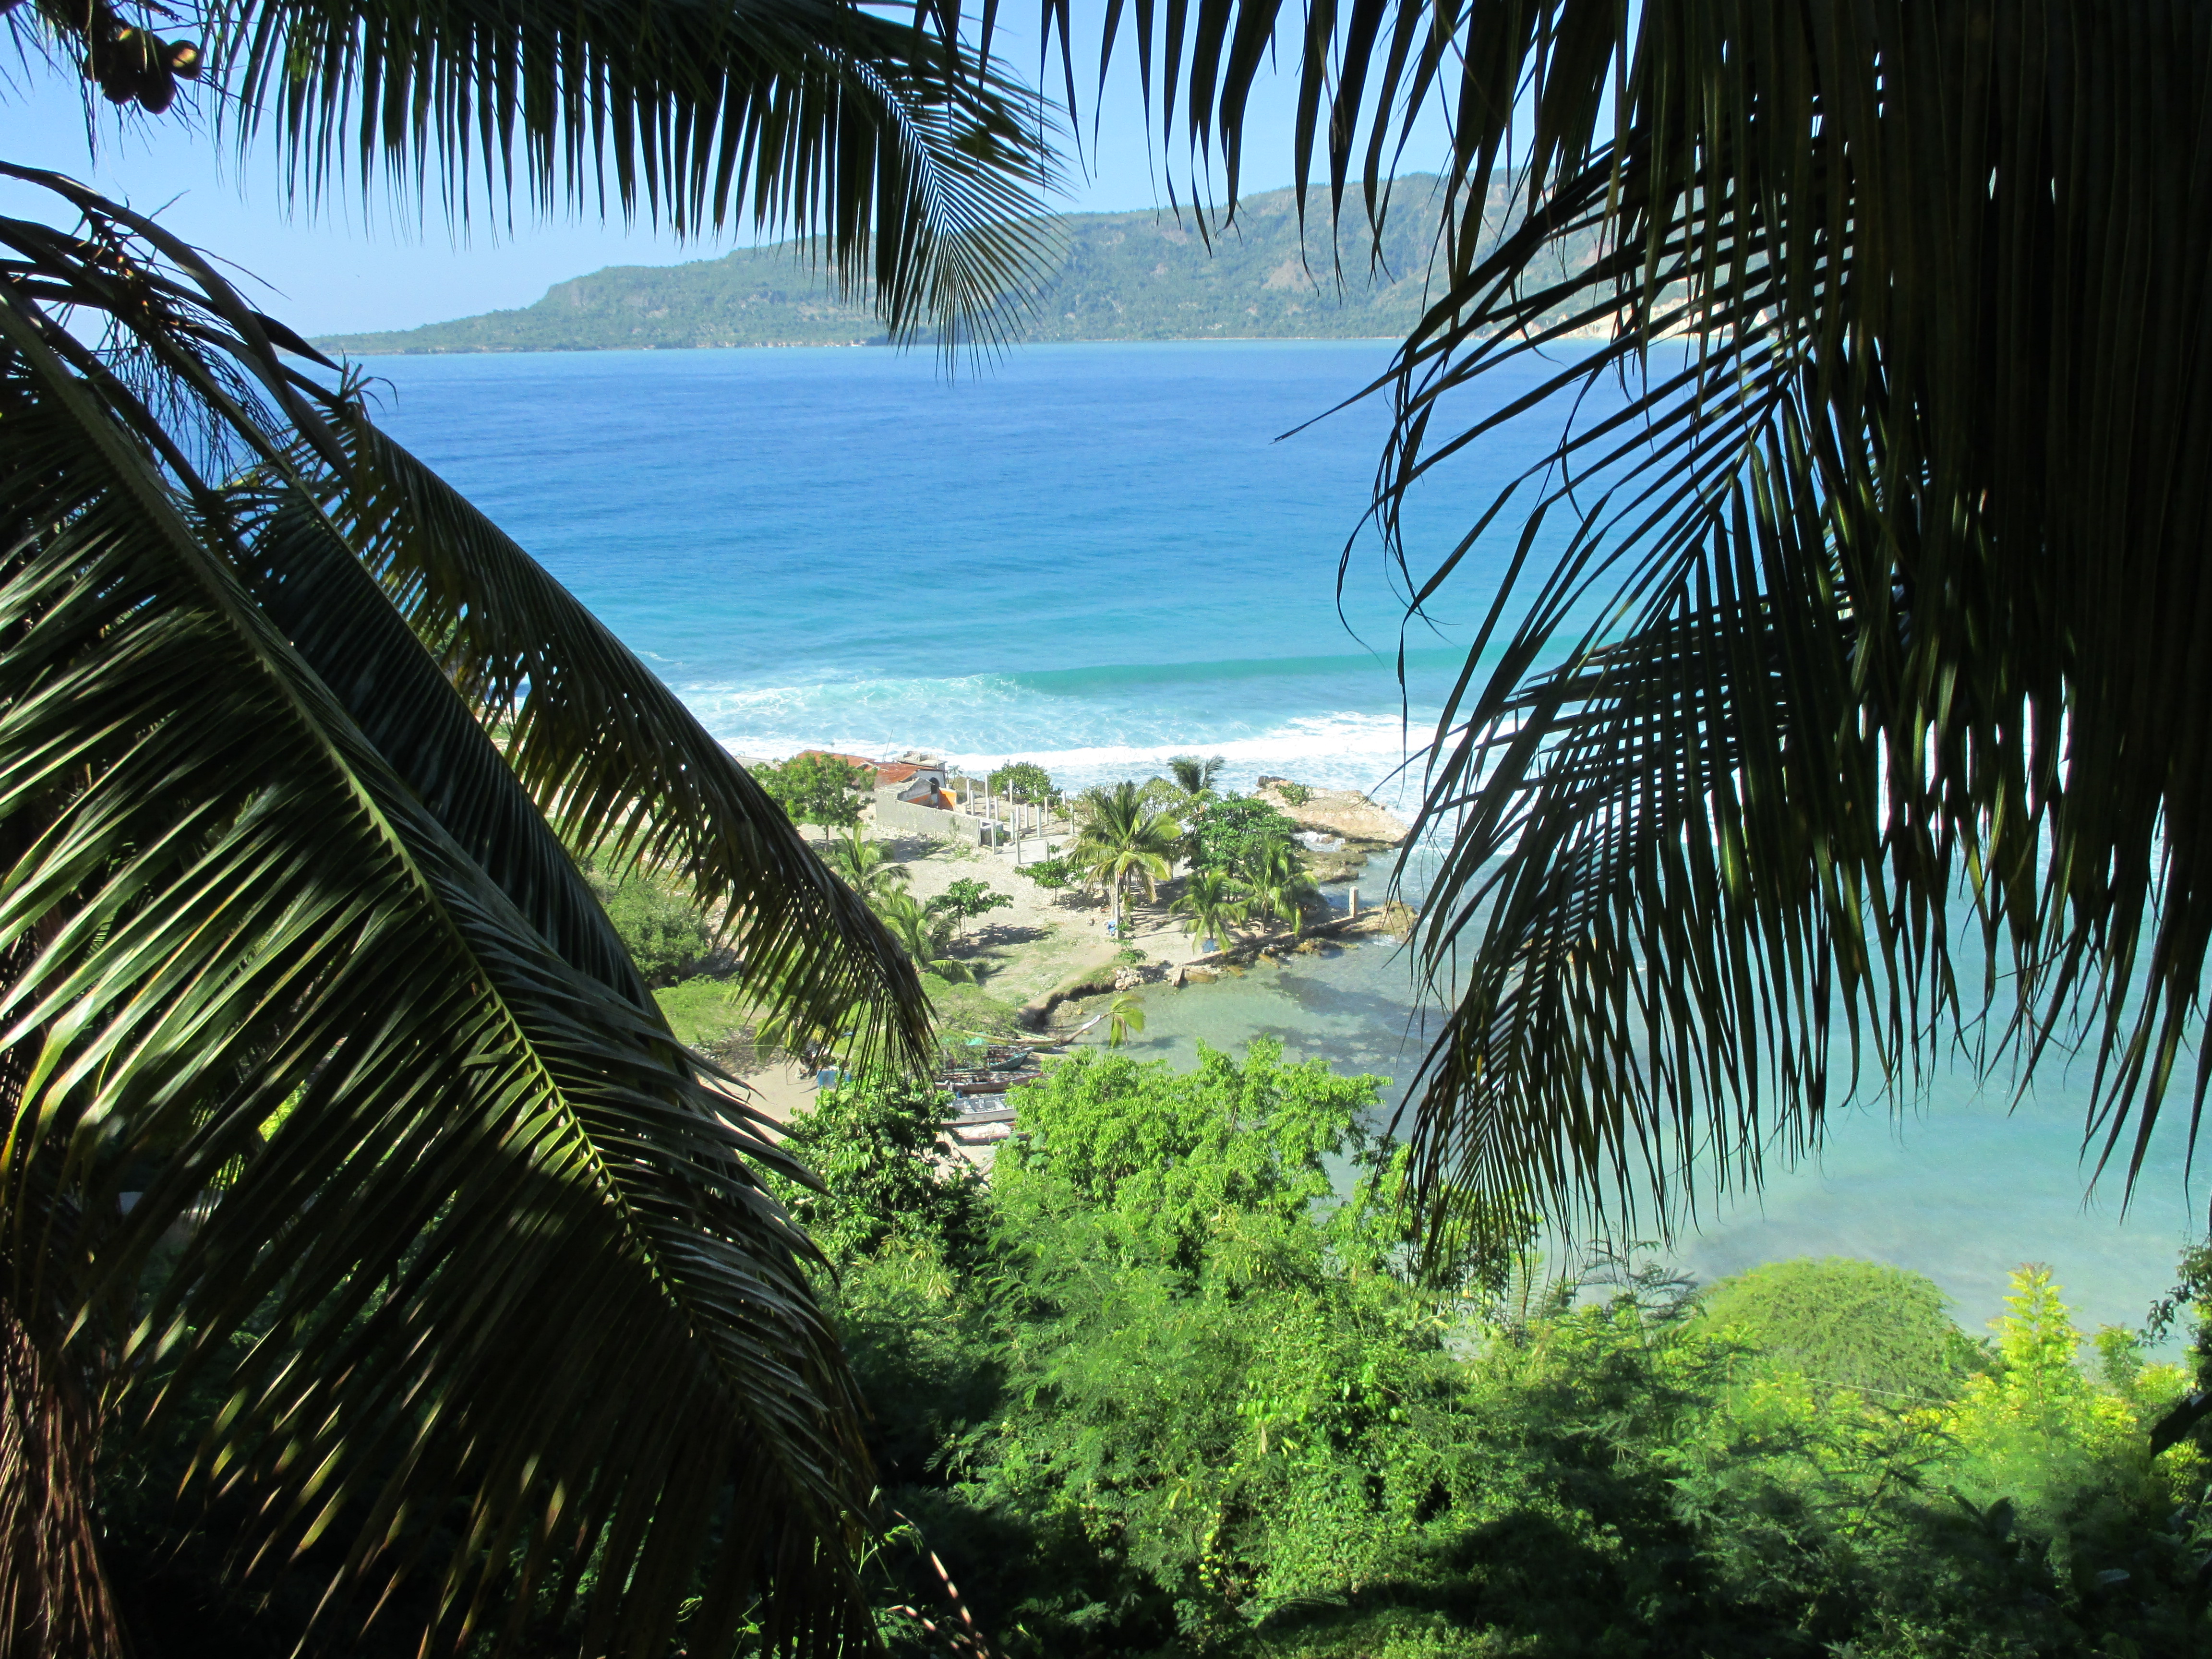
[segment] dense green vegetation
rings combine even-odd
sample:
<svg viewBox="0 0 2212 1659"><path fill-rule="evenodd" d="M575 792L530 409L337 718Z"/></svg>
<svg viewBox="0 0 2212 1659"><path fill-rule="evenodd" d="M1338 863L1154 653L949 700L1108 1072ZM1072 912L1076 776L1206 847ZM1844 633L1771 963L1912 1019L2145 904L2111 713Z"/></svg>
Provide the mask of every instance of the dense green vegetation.
<svg viewBox="0 0 2212 1659"><path fill-rule="evenodd" d="M2107 1656L2186 1653L2203 1631L2195 1576L2212 1546L2200 1453L2187 1445L2152 1459L2145 1429L2184 1387L2178 1367L2145 1364L2132 1334L2106 1332L2087 1358L2046 1271L2024 1268L1995 1340L1970 1340L1919 1276L1857 1261L1777 1263L1698 1294L1645 1264L1602 1263L1568 1287L1545 1287L1521 1225L1498 1215L1443 1289L1408 1276L1399 1197L1406 1158L1362 1130L1376 1080L1338 1078L1258 1042L1242 1062L1209 1050L1192 1074L1086 1053L1019 1094L1023 1121L988 1184L931 1150L944 1107L924 1091L877 1082L830 1092L793 1134L828 1189L788 1193L837 1267L830 1304L873 1409L871 1433L888 1500L916 1530L883 1556L887 1601L958 1623L921 1547L935 1553L993 1650L1011 1656L1261 1655L1300 1659L1415 1659L1415 1656ZM931 1650L910 1619L885 1615L897 1651Z"/></svg>
<svg viewBox="0 0 2212 1659"><path fill-rule="evenodd" d="M1018 795L1021 802L1030 805L1060 799L1060 792L1048 771L1036 762L1009 762L988 773L989 789L1004 799Z"/></svg>

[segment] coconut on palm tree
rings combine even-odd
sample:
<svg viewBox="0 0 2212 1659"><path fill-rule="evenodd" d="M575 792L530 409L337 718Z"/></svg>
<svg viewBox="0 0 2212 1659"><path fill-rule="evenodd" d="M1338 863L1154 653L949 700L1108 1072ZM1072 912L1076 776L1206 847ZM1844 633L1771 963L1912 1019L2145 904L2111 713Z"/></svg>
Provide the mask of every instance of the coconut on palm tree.
<svg viewBox="0 0 2212 1659"><path fill-rule="evenodd" d="M1185 931L1194 937L1211 943L1228 941L1231 927L1247 917L1244 890L1227 872L1201 869L1193 872L1187 879L1183 892L1171 904L1170 910L1186 915Z"/></svg>
<svg viewBox="0 0 2212 1659"><path fill-rule="evenodd" d="M665 684L495 524L374 423L357 376L329 363L154 220L53 174L1 164L14 216L0 217L0 1646L106 1655L124 1646L90 1491L96 1443L120 1451L162 1401L211 1390L222 1403L198 1464L238 1498L234 1558L325 1574L310 1643L342 1647L363 1608L421 1609L426 1649L477 1650L550 1596L570 1600L592 1652L724 1651L749 1626L773 1650L872 1640L859 1568L872 1488L853 1385L810 1285L810 1249L759 1178L788 1164L761 1123L680 1047L578 868L679 872L743 959L744 992L790 1024L893 1060L928 1052L928 1006L898 946ZM695 231L793 228L853 288L869 283L894 334L984 327L1024 261L1037 166L1034 112L947 30L824 0L777 5L258 0L210 9L37 0L9 13L15 45L152 121L200 80L206 112L245 143L264 130L308 190L354 161L462 209L484 189L611 204ZM410 1570L423 1593L384 1600Z"/></svg>
<svg viewBox="0 0 2212 1659"><path fill-rule="evenodd" d="M1112 925L1119 933L1123 889L1133 880L1144 884L1148 900L1157 896L1157 882L1168 877L1182 832L1178 823L1131 781L1087 790L1077 803L1080 830L1069 857L1108 888Z"/></svg>

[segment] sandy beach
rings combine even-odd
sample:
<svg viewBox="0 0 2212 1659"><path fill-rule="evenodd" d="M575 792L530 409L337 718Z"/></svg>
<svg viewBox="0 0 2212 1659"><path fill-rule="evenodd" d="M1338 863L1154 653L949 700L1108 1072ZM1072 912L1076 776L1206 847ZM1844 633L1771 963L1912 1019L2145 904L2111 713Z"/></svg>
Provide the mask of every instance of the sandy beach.
<svg viewBox="0 0 2212 1659"><path fill-rule="evenodd" d="M1171 907L1183 884L1180 869L1149 898L1139 885L1125 896L1120 935L1109 935L1109 908L1103 890L1074 887L1052 892L1029 878L1022 869L1046 857L1045 842L1036 836L994 849L912 833L878 834L873 807L863 807L863 832L886 842L892 860L908 873L907 890L925 903L962 879L979 881L1011 902L967 924L949 953L977 971L977 988L955 987L939 999L947 1035L995 1027L992 1034L1047 1021L1046 1006L1080 985L1054 1013L1063 1027L1088 1017L1091 1002L1109 995L1113 979L1160 983L1202 956L1201 944ZM1258 793L1302 825L1344 845L1314 858L1315 875L1322 881L1355 879L1364 859L1405 834L1403 823L1352 792L1314 791L1303 800L1273 780ZM786 1061L749 1071L741 1077L754 1108L779 1122L806 1107L817 1089L814 1073ZM1368 930L1381 931L1391 923L1370 902L1362 918ZM1074 838L1073 829L1060 825L1049 838L1062 851ZM1379 898L1382 877L1378 867L1373 892Z"/></svg>

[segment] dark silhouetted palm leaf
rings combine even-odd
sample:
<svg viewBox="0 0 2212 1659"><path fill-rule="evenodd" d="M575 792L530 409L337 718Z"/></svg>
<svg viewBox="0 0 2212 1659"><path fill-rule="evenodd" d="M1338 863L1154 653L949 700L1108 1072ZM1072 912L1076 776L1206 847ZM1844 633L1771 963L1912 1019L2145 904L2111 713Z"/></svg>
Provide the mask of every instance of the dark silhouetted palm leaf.
<svg viewBox="0 0 2212 1659"><path fill-rule="evenodd" d="M1386 532L1425 474L1525 410L1620 380L1623 412L1584 420L1454 548L1408 576L1418 608L1451 588L1478 537L1520 523L1519 549L1437 732L1422 827L1450 844L1425 922L1423 963L1455 1012L1414 1094L1419 1182L1450 1216L1534 1181L1556 1209L1656 1199L1662 1220L1698 1187L1755 1180L1763 1149L1804 1146L1842 1095L1904 1085L1962 1027L1984 1062L2038 1062L2079 1031L2094 1063L2088 1146L2132 1178L2192 1039L2212 915L2212 658L2208 638L2208 244L2198 183L2212 149L2212 38L2196 8L2067 0L1868 0L1853 4L1355 0L1288 18L1261 0L1200 10L1133 0L1107 28L1135 36L1157 109L1236 185L1248 94L1272 44L1294 54L1302 90L1296 177L1327 179L1331 224L1382 221L1393 164L1424 105L1453 118L1432 305L1382 382L1398 417L1376 500ZM1489 370L1562 347L1534 390L1484 404ZM1595 232L1601 252L1573 266L1558 251ZM2197 1060L2192 1124L2212 1075Z"/></svg>
<svg viewBox="0 0 2212 1659"><path fill-rule="evenodd" d="M200 1452L200 1489L230 1495L270 1565L320 1538L340 1547L321 1624L338 1641L410 1571L425 1585L432 1649L576 1619L586 1652L717 1651L750 1623L775 1650L823 1651L873 1640L854 1565L873 1503L849 1378L807 1279L812 1251L759 1181L763 1167L805 1178L672 1034L576 865L672 872L721 912L746 994L797 1039L834 1035L869 1060L918 1061L931 1041L927 1001L898 945L668 690L515 544L369 421L356 391L159 226L53 176L0 167L77 216L73 228L0 219L0 1649L113 1650L88 1485L100 1419L126 1428L200 1380L231 1401ZM807 3L769 7L246 8L208 20L214 70L246 128L271 111L307 183L319 183L349 120L366 163L440 167L453 204L471 165L532 195L600 167L619 201L694 228L745 206L764 223L807 232L850 280L871 280L893 328L972 337L1024 276L1037 155L991 71L927 27ZM161 107L112 12L46 11L47 39L87 43L104 87ZM155 1280L141 1274L180 1218L189 1242Z"/></svg>

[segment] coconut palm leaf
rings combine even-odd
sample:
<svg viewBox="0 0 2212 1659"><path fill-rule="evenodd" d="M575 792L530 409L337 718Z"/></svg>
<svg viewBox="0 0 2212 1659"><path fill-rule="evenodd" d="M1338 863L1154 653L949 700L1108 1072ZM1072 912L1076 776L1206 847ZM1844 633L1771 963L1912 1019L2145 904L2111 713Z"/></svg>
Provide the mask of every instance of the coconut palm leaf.
<svg viewBox="0 0 2212 1659"><path fill-rule="evenodd" d="M114 395L182 411L195 428L175 434L148 410L137 429L181 468L204 452L219 471L249 465L324 504L335 527L439 658L479 718L506 732L507 764L573 852L622 869L642 864L678 871L722 919L755 983L809 1011L818 1031L836 1030L855 1001L868 1006L864 1049L908 1064L930 1052L929 1014L917 981L864 905L826 872L779 808L656 677L524 551L435 475L378 432L350 387L333 391L279 360L276 347L309 350L279 324L250 309L197 254L146 219L57 176L0 167L0 172L55 191L85 216L87 237L72 239L34 222L0 220L0 247L19 247L45 301L101 317L120 343L103 357L62 334L53 344ZM356 707L398 706L420 690L404 652L380 659L400 681L386 688L358 661L348 666ZM574 872L550 869L534 877L540 888L576 890ZM343 646L353 626L342 604L325 624ZM149 384L141 397L118 378L129 371ZM362 605L368 591L356 582L343 591ZM472 782L492 785L477 755ZM421 763L450 769L453 757L425 757ZM451 774L438 786L457 800Z"/></svg>
<svg viewBox="0 0 2212 1659"><path fill-rule="evenodd" d="M580 8L467 0L459 6L395 0L227 0L181 14L165 7L46 0L33 8L56 58L86 72L112 100L166 110L182 72L209 76L209 101L243 154L265 133L275 137L295 190L317 198L350 167L365 191L380 176L404 198L434 196L450 218L466 220L479 198L494 208L620 210L686 234L712 234L748 218L756 231L793 235L853 293L872 288L894 339L931 329L945 346L1000 339L1048 254L1038 196L1051 182L1043 112L1022 89L957 38L958 17L893 19L838 0L599 0Z"/></svg>
<svg viewBox="0 0 2212 1659"><path fill-rule="evenodd" d="M1356 0L1283 21L1261 0L1194 13L1135 0L1106 29L1135 35L1156 108L1235 185L1247 94L1270 41L1296 54L1303 91L1296 176L1328 178L1334 222L1354 181L1368 221L1388 212L1390 165L1425 100L1452 118L1432 305L1382 382L1397 415L1376 500L1419 611L1454 587L1477 544L1519 523L1519 544L1437 733L1423 825L1453 848L1426 914L1424 963L1456 1014L1413 1101L1423 1189L1498 1197L1540 1170L1556 1215L1606 1188L1668 1212L1698 1184L1756 1177L1759 1146L1801 1144L1852 1087L1898 1088L1963 1028L1982 1063L2035 1065L2081 1036L2094 1060L2087 1146L2133 1179L2170 1091L2188 1089L2192 1133L2212 1073L2189 1061L2212 917L2207 558L2210 241L2194 207L2211 142L2212 41L2190 9L2066 0L1805 6L1558 0L1453 7ZM1583 420L1455 545L1419 556L1403 547L1401 507L1429 472L1547 398L1573 405L1611 381L1619 413ZM1550 356L1535 387L1485 402L1490 370ZM1601 252L1571 267L1558 250L1594 232ZM1565 550L1538 553L1564 520Z"/></svg>
<svg viewBox="0 0 2212 1659"><path fill-rule="evenodd" d="M814 1007L825 1033L858 1001L870 1010L865 1050L910 1062L930 1052L929 1013L918 981L860 898L829 872L776 805L653 673L520 547L442 480L369 423L357 404L334 404L328 412L351 465L347 475L327 474L329 513L418 636L431 646L479 719L502 730L506 762L571 849L617 866L642 863L681 872L708 907L717 908L750 972Z"/></svg>
<svg viewBox="0 0 2212 1659"><path fill-rule="evenodd" d="M1156 896L1156 882L1167 877L1183 832L1178 823L1131 781L1088 789L1078 800L1079 836L1070 859L1108 887L1115 924L1119 925L1121 890L1133 878L1145 883L1148 898Z"/></svg>
<svg viewBox="0 0 2212 1659"><path fill-rule="evenodd" d="M787 1166L740 1105L703 1089L655 1014L564 958L397 772L257 603L241 573L269 568L261 535L295 536L290 508L163 475L126 423L47 344L52 331L13 294L0 295L0 403L9 430L0 511L16 531L0 582L0 832L16 853L0 899L0 940L16 966L0 1000L0 1036L22 1079L4 1156L9 1305L54 1360L118 1338L124 1382L141 1394L183 1384L237 1333L255 1337L231 1380L238 1405L205 1453L219 1486L252 1487L276 1553L331 1528L353 1539L339 1588L376 1591L430 1546L423 1516L461 1515L463 1547L433 1559L444 1638L463 1644L489 1623L518 1634L530 1601L512 1592L546 1574L566 1597L592 1559L586 1639L623 1652L660 1652L673 1632L680 1584L706 1586L696 1634L734 1632L761 1590L777 1644L816 1646L857 1629L851 1530L867 1503L851 1397L804 1275L808 1250L750 1168ZM131 1283L161 1235L190 1210L198 1224L154 1306L134 1328L68 1335L68 1315ZM126 1217L115 1203L123 1180L150 1163L156 1173Z"/></svg>
<svg viewBox="0 0 2212 1659"><path fill-rule="evenodd" d="M231 1401L203 1455L201 1487L248 1503L264 1565L319 1538L345 1546L319 1620L337 1639L410 1572L431 1592L429 1646L462 1645L574 1607L594 1651L661 1652L674 1633L710 1647L752 1621L781 1650L833 1648L867 1629L851 1564L871 1503L848 1379L805 1277L810 1250L757 1180L760 1164L799 1175L672 1039L556 830L636 861L672 857L732 911L754 1000L807 1030L853 1024L844 994L911 1053L927 1008L897 948L689 715L523 556L418 477L414 494L464 531L446 542L387 512L373 549L348 540L405 459L375 448L358 402L286 365L276 349L307 349L156 227L66 182L40 177L84 216L76 232L0 220L0 721L1 1075L9 1127L0 1160L0 1522L40 1547L0 1555L0 1610L50 1644L109 1651L117 1639L86 1501L100 1420L129 1425L208 1373ZM384 581L394 568L428 570L479 606L506 598L531 613L513 633L476 629L557 700L460 664L448 626L431 655ZM133 1304L154 1244L186 1215L192 1239L149 1309ZM502 752L483 722L529 729ZM588 659L563 681L562 645Z"/></svg>
<svg viewBox="0 0 2212 1659"><path fill-rule="evenodd" d="M846 836L826 840L820 855L844 882L865 899L876 900L902 889L913 874L905 866L892 860L890 842L868 838L857 821L849 826Z"/></svg>
<svg viewBox="0 0 2212 1659"><path fill-rule="evenodd" d="M1225 945L1231 939L1231 928L1246 919L1249 912L1246 892L1228 872L1217 870L1194 870L1188 878L1184 892L1170 906L1171 911L1187 915L1184 929L1194 938L1211 938Z"/></svg>

